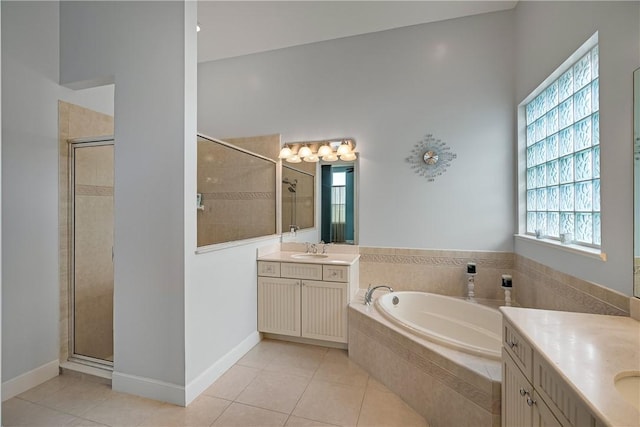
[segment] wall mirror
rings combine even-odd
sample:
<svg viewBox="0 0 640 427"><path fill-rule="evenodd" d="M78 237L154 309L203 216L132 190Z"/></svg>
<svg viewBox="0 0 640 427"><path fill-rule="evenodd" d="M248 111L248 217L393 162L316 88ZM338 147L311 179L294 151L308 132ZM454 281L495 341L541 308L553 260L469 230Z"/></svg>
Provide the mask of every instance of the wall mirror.
<svg viewBox="0 0 640 427"><path fill-rule="evenodd" d="M283 145L278 156L282 161L282 231L287 232L317 226L321 240L327 243L346 244L357 244L358 229L357 202L357 164L356 141L352 138L338 138L329 140L293 142L288 142ZM314 223L315 216L319 216L319 223ZM313 192L317 188L317 195Z"/></svg>
<svg viewBox="0 0 640 427"><path fill-rule="evenodd" d="M197 197L194 201L197 208L197 246L200 247L276 234L276 194L277 158L280 142L280 135L273 135L244 138L226 138L222 140L199 134L197 138Z"/></svg>
<svg viewBox="0 0 640 427"><path fill-rule="evenodd" d="M640 68L634 71L634 81L633 85L634 89L634 162L634 265L634 288L633 295L640 298Z"/></svg>

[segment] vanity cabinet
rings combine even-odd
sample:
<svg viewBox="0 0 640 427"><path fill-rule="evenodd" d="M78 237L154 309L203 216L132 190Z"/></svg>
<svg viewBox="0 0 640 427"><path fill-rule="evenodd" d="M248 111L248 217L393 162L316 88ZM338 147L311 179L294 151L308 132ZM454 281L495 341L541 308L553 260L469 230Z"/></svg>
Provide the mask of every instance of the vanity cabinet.
<svg viewBox="0 0 640 427"><path fill-rule="evenodd" d="M503 372L502 393L502 427L581 426L596 426L596 421L584 404L554 370L515 329L505 318L503 324L503 338L502 361Z"/></svg>
<svg viewBox="0 0 640 427"><path fill-rule="evenodd" d="M258 261L258 330L262 332L342 343L347 343L347 308L354 284L353 269L358 266L331 265Z"/></svg>

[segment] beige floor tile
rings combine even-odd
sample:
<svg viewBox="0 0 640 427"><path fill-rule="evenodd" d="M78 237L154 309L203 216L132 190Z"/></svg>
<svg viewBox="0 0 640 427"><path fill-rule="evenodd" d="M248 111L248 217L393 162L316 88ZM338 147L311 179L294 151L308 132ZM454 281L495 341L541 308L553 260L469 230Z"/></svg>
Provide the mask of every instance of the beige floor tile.
<svg viewBox="0 0 640 427"><path fill-rule="evenodd" d="M336 425L310 420L300 417L293 416L290 416L285 425L287 427L332 427Z"/></svg>
<svg viewBox="0 0 640 427"><path fill-rule="evenodd" d="M340 384L314 380L309 385L293 412L293 415L314 420L340 425L354 426L357 421L365 389L364 387L357 387Z"/></svg>
<svg viewBox="0 0 640 427"><path fill-rule="evenodd" d="M265 339L256 345L239 360L236 365L246 366L259 369L263 369L266 365L276 358L282 346L282 345L279 341Z"/></svg>
<svg viewBox="0 0 640 427"><path fill-rule="evenodd" d="M218 427L254 427L283 426L287 419L287 415L280 413L237 403L232 403L225 411L212 425Z"/></svg>
<svg viewBox="0 0 640 427"><path fill-rule="evenodd" d="M267 364L264 369L271 372L286 373L311 378L324 359L327 349L323 347L314 346L310 345L293 343L285 343L280 346L278 355Z"/></svg>
<svg viewBox="0 0 640 427"><path fill-rule="evenodd" d="M136 426L147 419L164 404L161 402L126 394L113 392L108 398L85 412L82 417L93 421L106 424L113 427L120 426L127 427Z"/></svg>
<svg viewBox="0 0 640 427"><path fill-rule="evenodd" d="M82 418L78 417L75 420L69 424L67 424L67 426L74 427L109 427L104 424L99 423Z"/></svg>
<svg viewBox="0 0 640 427"><path fill-rule="evenodd" d="M372 389L376 390L380 392L393 393L391 390L386 387L386 386L376 379L370 376L367 383L367 391L371 390Z"/></svg>
<svg viewBox="0 0 640 427"><path fill-rule="evenodd" d="M290 414L293 410L306 388L309 382L307 378L294 375L262 371L246 388L236 399L237 402L244 403L249 405Z"/></svg>
<svg viewBox="0 0 640 427"><path fill-rule="evenodd" d="M362 387L366 386L369 374L356 364L348 359L346 352L332 349L327 354L315 373L313 379L321 380L331 382Z"/></svg>
<svg viewBox="0 0 640 427"><path fill-rule="evenodd" d="M427 427L427 424L423 417L418 414L396 395L392 393L382 392L373 387L366 390L357 426L362 427Z"/></svg>
<svg viewBox="0 0 640 427"><path fill-rule="evenodd" d="M152 427L199 427L210 426L224 411L231 403L230 401L213 397L202 395L193 402L186 408L166 403L157 409L152 415L142 422L139 426Z"/></svg>
<svg viewBox="0 0 640 427"><path fill-rule="evenodd" d="M59 375L17 396L18 398L33 402L39 402L69 385L75 384L79 382L77 379L63 375Z"/></svg>
<svg viewBox="0 0 640 427"><path fill-rule="evenodd" d="M112 394L111 387L105 384L76 380L56 392L48 395L37 403L59 411L82 417L85 412L101 403L105 400Z"/></svg>
<svg viewBox="0 0 640 427"><path fill-rule="evenodd" d="M240 393L253 381L260 371L260 369L239 365L234 365L226 372L213 384L203 393L206 395L216 397L228 400L235 400Z"/></svg>
<svg viewBox="0 0 640 427"><path fill-rule="evenodd" d="M50 427L66 425L74 421L76 417L30 402L16 398L12 398L2 403L2 425L6 427L13 426L46 426Z"/></svg>

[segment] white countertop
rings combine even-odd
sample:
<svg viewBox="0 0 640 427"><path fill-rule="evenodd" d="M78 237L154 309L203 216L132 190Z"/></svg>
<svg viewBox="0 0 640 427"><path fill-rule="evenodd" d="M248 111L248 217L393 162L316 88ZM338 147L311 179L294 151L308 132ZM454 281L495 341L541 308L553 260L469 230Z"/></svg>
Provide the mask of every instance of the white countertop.
<svg viewBox="0 0 640 427"><path fill-rule="evenodd" d="M288 262L293 263L315 264L338 265L352 265L359 259L360 255L356 253L336 253L328 252L326 258L306 258L302 259L298 258L293 258L292 255L297 255L304 254L304 252L293 252L279 251L260 256L256 259L260 261Z"/></svg>
<svg viewBox="0 0 640 427"><path fill-rule="evenodd" d="M614 384L614 379L620 372L633 372L640 373L640 322L628 317L612 316L510 307L501 307L503 314L545 359L585 402L595 416L608 425L615 426L640 426L640 411L621 397Z"/></svg>

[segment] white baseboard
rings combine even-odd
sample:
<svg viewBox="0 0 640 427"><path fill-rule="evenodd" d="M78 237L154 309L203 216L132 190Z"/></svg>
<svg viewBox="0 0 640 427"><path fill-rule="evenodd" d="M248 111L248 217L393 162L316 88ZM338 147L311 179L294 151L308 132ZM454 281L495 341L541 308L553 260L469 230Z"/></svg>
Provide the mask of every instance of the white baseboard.
<svg viewBox="0 0 640 427"><path fill-rule="evenodd" d="M161 381L155 379L137 376L114 371L112 375L112 390L144 397L156 400L167 402L181 406L185 406L185 390L184 386Z"/></svg>
<svg viewBox="0 0 640 427"><path fill-rule="evenodd" d="M239 344L227 353L196 378L187 384L186 391L186 406L190 403L202 393L251 349L261 341L260 332L255 331L246 338Z"/></svg>
<svg viewBox="0 0 640 427"><path fill-rule="evenodd" d="M2 400L5 401L30 389L45 382L50 379L59 375L59 361L56 359L32 370L2 383Z"/></svg>

